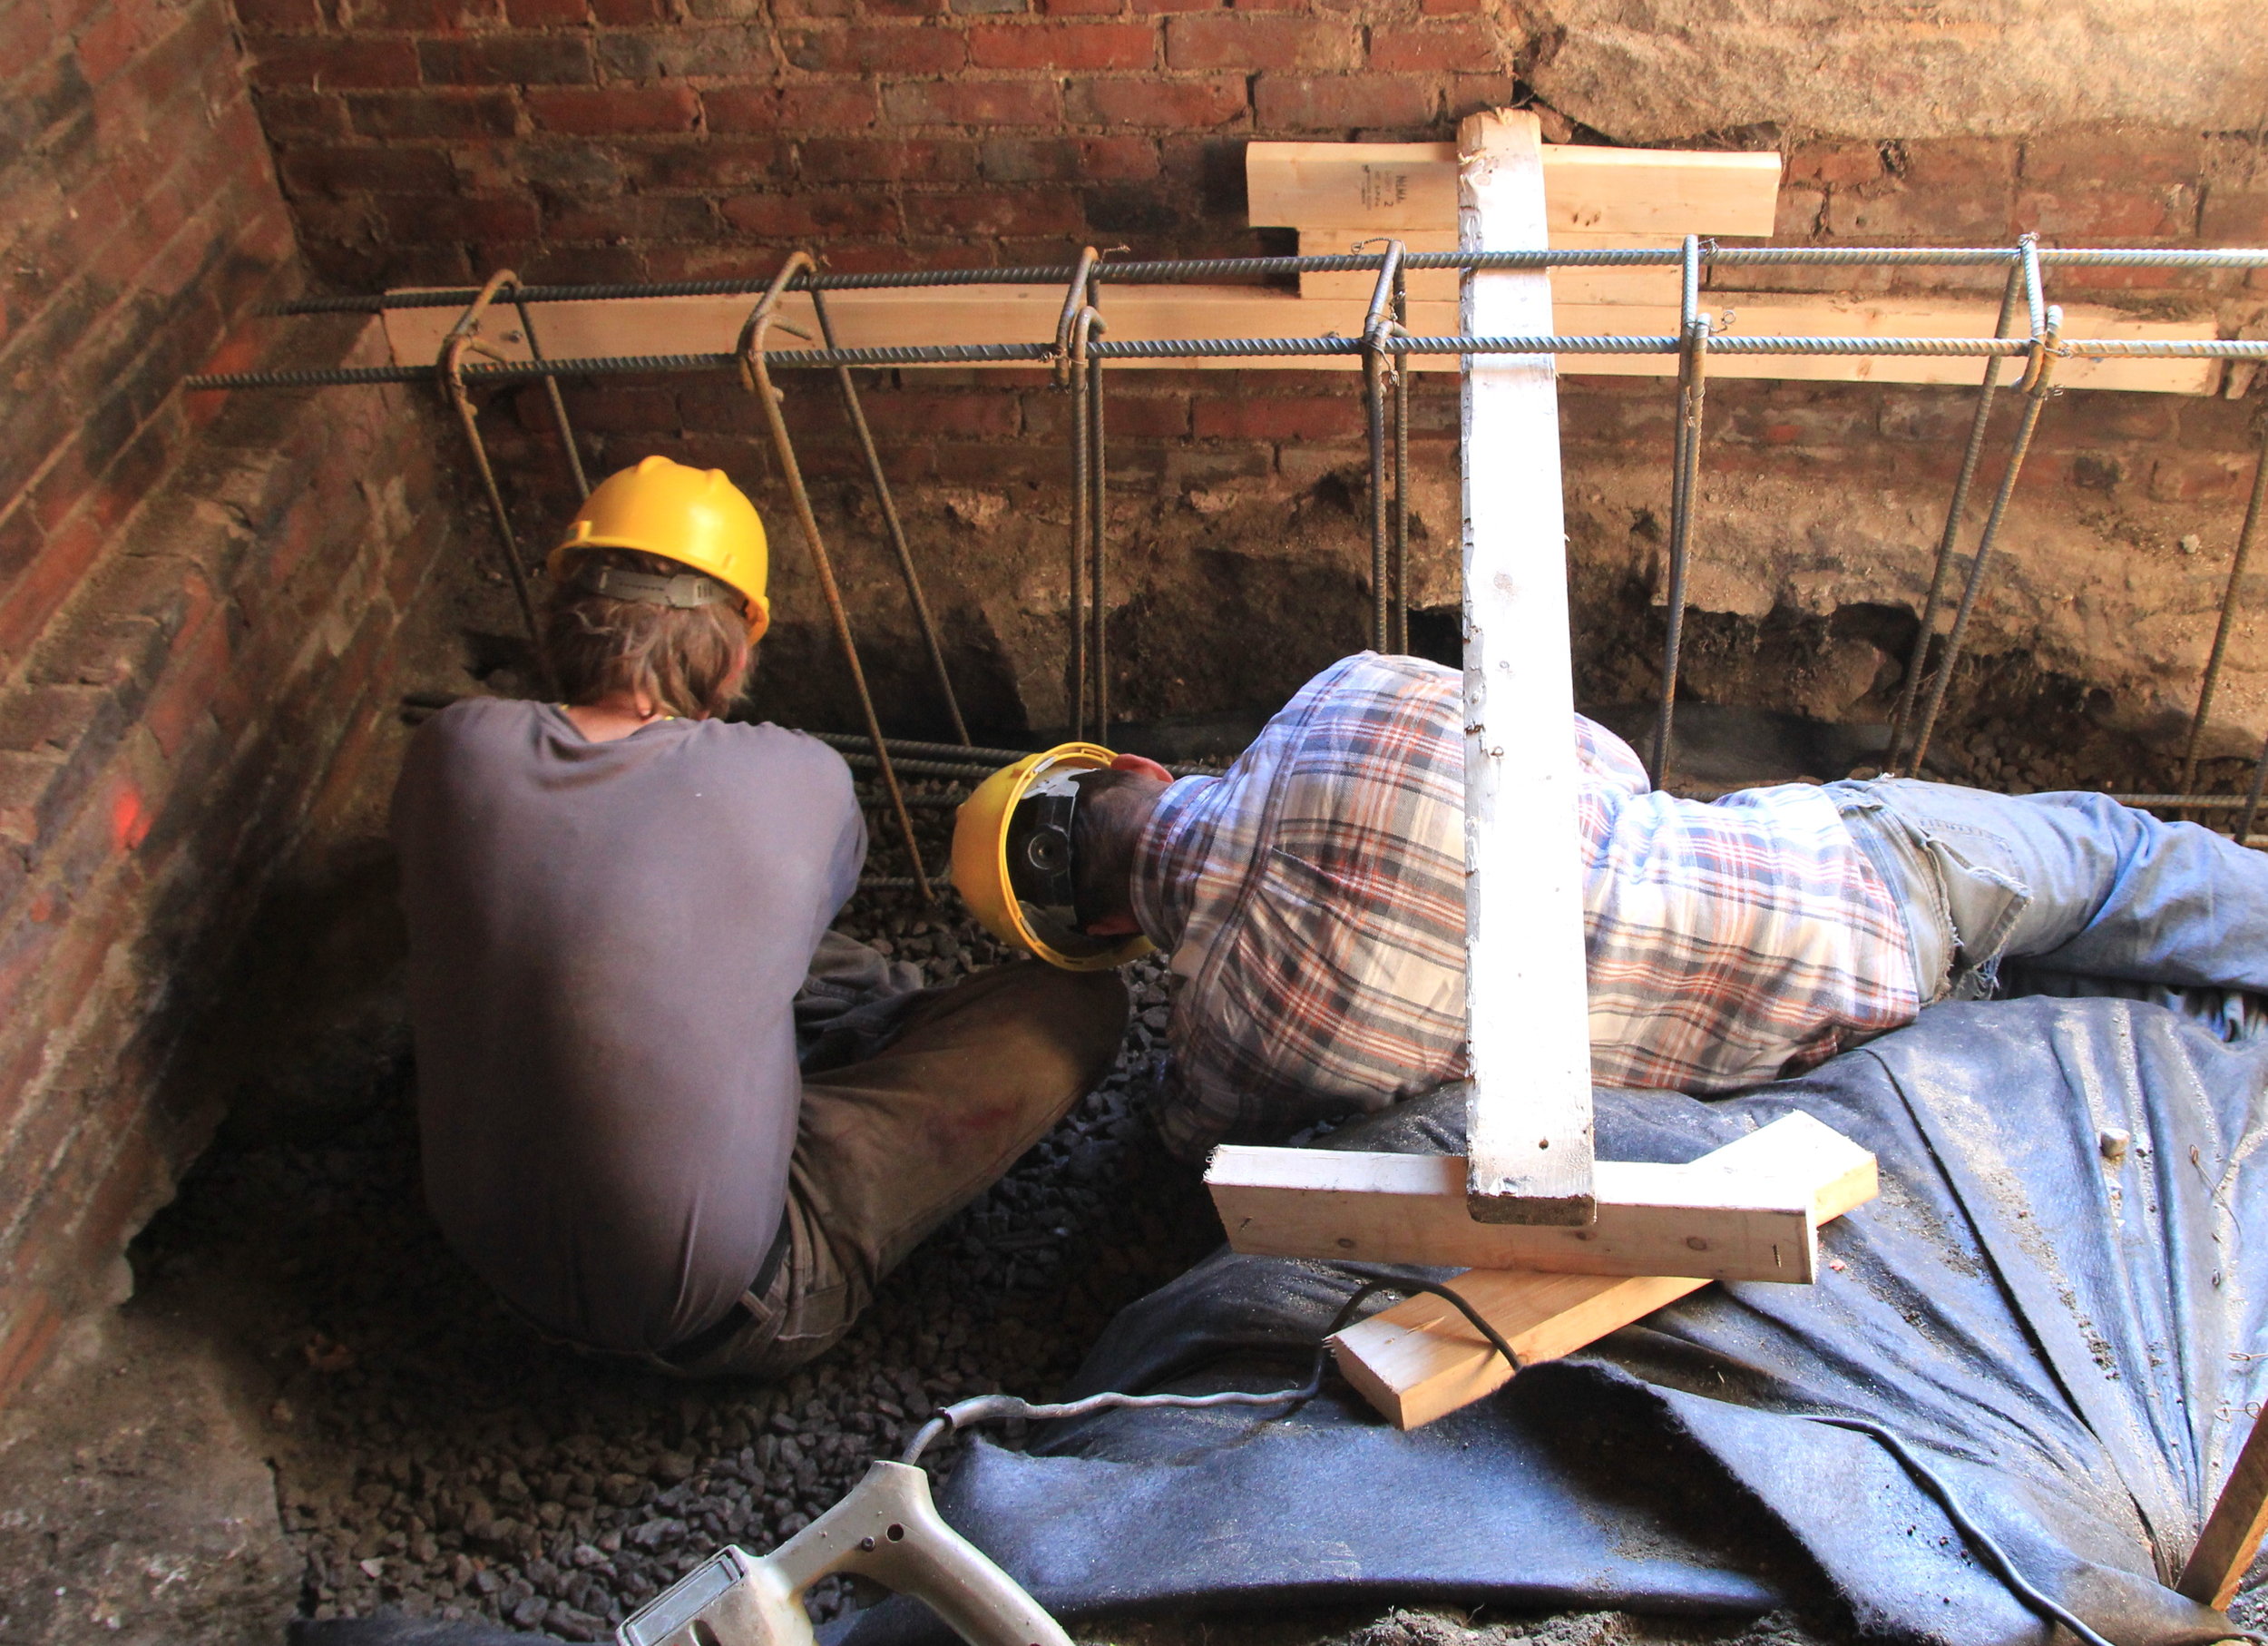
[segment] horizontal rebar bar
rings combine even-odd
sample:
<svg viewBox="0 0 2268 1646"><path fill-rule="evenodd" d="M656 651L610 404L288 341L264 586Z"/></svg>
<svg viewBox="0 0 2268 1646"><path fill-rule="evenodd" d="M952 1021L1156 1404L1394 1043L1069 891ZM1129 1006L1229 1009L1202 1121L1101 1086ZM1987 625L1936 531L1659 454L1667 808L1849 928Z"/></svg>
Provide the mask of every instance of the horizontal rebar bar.
<svg viewBox="0 0 2268 1646"><path fill-rule="evenodd" d="M1703 263L1727 266L1955 266L2008 264L2019 260L2017 248L1889 248L1729 247L1704 240L1700 253ZM1119 283L1379 269L1385 255L1382 252L1138 261L1100 265L1098 276ZM1065 284L1075 271L1070 264L924 270L798 274L787 285L793 290L865 290L994 284ZM1446 251L1406 254L1402 262L1410 269L1676 265L1683 260L1682 247L1658 249L1551 250L1498 252ZM2268 249L2072 249L2039 250L2042 266L2244 269L2268 267ZM578 285L524 285L514 289L515 300L531 303L759 294L770 285L768 275L703 280ZM479 295L476 288L308 297L264 306L258 312L271 315L379 312L388 309L465 308Z"/></svg>
<svg viewBox="0 0 2268 1646"><path fill-rule="evenodd" d="M2030 352L2028 338L1916 338L1725 335L1712 337L1711 352L1729 355L2013 358ZM1501 337L1397 335L1381 339L1380 348L1395 354L1541 354L1598 355L1674 354L1678 339L1667 335ZM1139 359L1359 356L1364 346L1359 338L1329 337L1096 340L1090 352L1102 358ZM769 357L773 366L814 367L1037 362L1052 358L1051 345L1032 343L783 349ZM482 363L463 368L467 385L583 376L718 372L736 369L738 358L728 353L670 356L631 356ZM281 389L432 381L432 367L408 365L194 375L182 385L190 390ZM2268 360L2268 339L2076 339L2057 344L2059 358Z"/></svg>
<svg viewBox="0 0 2268 1646"><path fill-rule="evenodd" d="M967 763L984 762L993 765L1012 763L1038 751L1028 750L1022 750L907 740L886 736L885 744L894 758L901 754L919 758L934 758ZM838 750L870 752L870 740L862 734L814 730L807 734Z"/></svg>

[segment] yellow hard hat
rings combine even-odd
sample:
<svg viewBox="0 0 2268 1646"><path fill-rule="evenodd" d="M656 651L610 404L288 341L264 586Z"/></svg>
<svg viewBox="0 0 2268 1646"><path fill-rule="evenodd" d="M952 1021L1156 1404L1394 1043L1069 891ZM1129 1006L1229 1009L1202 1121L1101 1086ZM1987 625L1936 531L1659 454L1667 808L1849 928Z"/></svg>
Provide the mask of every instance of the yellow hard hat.
<svg viewBox="0 0 2268 1646"><path fill-rule="evenodd" d="M1118 757L1106 748L1074 741L1027 757L990 775L957 809L952 857L952 882L982 926L1001 941L1022 947L1053 965L1073 971L1102 970L1127 963L1152 951L1150 941L1140 935L1093 936L1077 928L1066 889L1046 901L1019 895L1018 882L1028 891L1038 891L1037 881L1051 878L1068 887L1069 866L1067 832L1044 815L1047 801L1067 802L1075 792L1069 779L1077 772L1111 769ZM1067 822L1070 807L1066 802L1055 808Z"/></svg>
<svg viewBox="0 0 2268 1646"><path fill-rule="evenodd" d="M568 556L584 549L620 548L663 556L711 575L742 595L746 601L751 644L761 638L768 625L767 536L754 505L721 470L698 470L660 456L651 456L602 481L584 501L550 559L549 570L555 580L562 576Z"/></svg>

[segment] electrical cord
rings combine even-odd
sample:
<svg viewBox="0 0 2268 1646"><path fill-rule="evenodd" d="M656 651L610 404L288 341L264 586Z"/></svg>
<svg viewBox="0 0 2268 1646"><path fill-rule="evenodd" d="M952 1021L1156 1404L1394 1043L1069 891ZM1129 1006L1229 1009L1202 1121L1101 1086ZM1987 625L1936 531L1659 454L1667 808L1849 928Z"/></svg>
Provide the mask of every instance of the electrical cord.
<svg viewBox="0 0 2268 1646"><path fill-rule="evenodd" d="M1265 1391L1227 1391L1203 1396L1168 1394L1138 1395L1110 1390L1065 1403L1033 1403L1011 1395L982 1395L945 1406L921 1427L900 1459L912 1465L941 1437L976 1424L1021 1419L1042 1421L1080 1417L1108 1409L1201 1409L1287 1403L1295 1408L1319 1394L1329 1359L1329 1339L1351 1323L1362 1303L1383 1292L1422 1293L1440 1297L1453 1305L1518 1374L1524 1365L1503 1337L1465 1299L1445 1285L1425 1280L1383 1277L1368 1279L1347 1298L1317 1345L1310 1375L1303 1384L1284 1389Z"/></svg>
<svg viewBox="0 0 2268 1646"><path fill-rule="evenodd" d="M1984 1557L1995 1574L2017 1598L2050 1622L2066 1628L2086 1646L2113 1646L2107 1639L2026 1579L2003 1547L1970 1516L1946 1482L1917 1456L1893 1431L1865 1419L1804 1413L1810 1421L1862 1434L1876 1441L1927 1491L1963 1538ZM2268 1646L2268 1637L2253 1631L2230 1629L2221 1639L2248 1641Z"/></svg>

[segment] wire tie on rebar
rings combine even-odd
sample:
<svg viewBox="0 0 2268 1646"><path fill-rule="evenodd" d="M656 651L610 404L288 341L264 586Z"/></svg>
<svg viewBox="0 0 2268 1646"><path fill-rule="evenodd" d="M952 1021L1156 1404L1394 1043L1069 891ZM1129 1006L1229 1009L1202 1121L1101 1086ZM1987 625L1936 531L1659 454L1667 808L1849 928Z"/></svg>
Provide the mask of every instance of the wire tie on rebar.
<svg viewBox="0 0 2268 1646"><path fill-rule="evenodd" d="M1081 310L1090 309L1090 288L1094 269L1100 260L1100 254L1093 246L1083 247L1070 280L1056 328L1053 364L1055 387L1067 388L1070 384L1072 332Z"/></svg>

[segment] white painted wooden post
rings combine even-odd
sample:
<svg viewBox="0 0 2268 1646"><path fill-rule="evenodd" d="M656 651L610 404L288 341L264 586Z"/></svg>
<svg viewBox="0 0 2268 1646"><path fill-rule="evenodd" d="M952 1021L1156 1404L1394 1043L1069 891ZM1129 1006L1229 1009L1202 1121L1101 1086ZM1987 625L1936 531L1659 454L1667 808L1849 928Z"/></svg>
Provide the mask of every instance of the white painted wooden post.
<svg viewBox="0 0 2268 1646"><path fill-rule="evenodd" d="M1564 530L1554 363L1549 355L1469 357L1462 373L1464 695L1466 749L1468 1013L1471 1054L1467 1193L1470 1215L1486 1223L1584 1224L1594 1218L1594 1151ZM1461 250L1542 250L1548 243L1539 122L1530 113L1499 112L1468 117L1459 128ZM1549 277L1540 269L1473 272L1463 283L1461 320L1466 335L1549 335L1553 325Z"/></svg>

